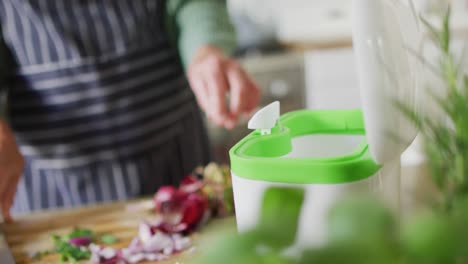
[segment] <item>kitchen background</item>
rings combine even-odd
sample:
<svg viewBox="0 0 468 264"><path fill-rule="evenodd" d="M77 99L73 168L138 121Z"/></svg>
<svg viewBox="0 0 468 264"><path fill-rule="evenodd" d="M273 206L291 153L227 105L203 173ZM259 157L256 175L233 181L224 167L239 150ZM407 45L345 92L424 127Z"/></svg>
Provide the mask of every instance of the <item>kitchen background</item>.
<svg viewBox="0 0 468 264"><path fill-rule="evenodd" d="M232 20L238 33L238 48L235 54L263 90L262 106L276 100L281 101L282 113L304 108L317 109L360 108L360 98L355 69L351 35L351 0L291 0L287 1L275 0L228 0ZM403 193L418 193L418 188L427 188L420 180L425 171L424 158L420 150L420 146L417 139L412 147L402 156ZM229 131L208 124L215 161L228 162L228 149L249 132L245 120L235 130ZM468 0L452 0L453 12L452 18L453 42L460 54L456 57L463 58L464 48L468 35ZM442 13L448 0L413 0L414 6L418 13L424 14L430 19ZM436 56L430 47L426 47L424 54L428 61L433 61ZM431 84L437 83L429 74L422 79ZM408 0L388 0L399 1L408 6ZM404 202L409 207L412 200Z"/></svg>

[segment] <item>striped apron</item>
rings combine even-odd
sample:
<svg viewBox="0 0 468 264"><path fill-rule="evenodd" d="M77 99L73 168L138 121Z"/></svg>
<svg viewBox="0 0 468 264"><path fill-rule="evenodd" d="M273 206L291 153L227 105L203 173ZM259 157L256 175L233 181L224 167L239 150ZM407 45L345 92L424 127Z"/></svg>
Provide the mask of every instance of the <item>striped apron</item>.
<svg viewBox="0 0 468 264"><path fill-rule="evenodd" d="M15 66L8 81L8 115L22 154L26 160L26 167L14 203L14 213L22 213L49 208L71 207L114 200L121 200L154 193L160 185L175 184L195 167L206 163L209 159L208 142L199 109L189 88L176 50L171 46L162 24L164 12L164 0L1 0L0 5L1 27L5 45Z"/></svg>

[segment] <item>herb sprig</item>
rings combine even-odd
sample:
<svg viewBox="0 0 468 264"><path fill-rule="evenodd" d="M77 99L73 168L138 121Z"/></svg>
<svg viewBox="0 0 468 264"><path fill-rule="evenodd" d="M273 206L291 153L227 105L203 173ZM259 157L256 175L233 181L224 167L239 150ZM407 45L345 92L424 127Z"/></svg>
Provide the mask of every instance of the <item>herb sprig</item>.
<svg viewBox="0 0 468 264"><path fill-rule="evenodd" d="M50 254L54 252L59 254L61 262L67 262L73 264L75 264L83 260L89 260L91 256L91 253L86 246L77 246L70 243L70 240L74 238L84 238L82 237L90 238L91 241L95 241L107 245L111 245L116 243L119 241L118 238L110 234L105 234L99 235L91 230L76 227L72 232L65 235L52 235L52 239L54 244L54 250L44 251L36 253L33 257L33 259L38 260L42 259L45 256Z"/></svg>
<svg viewBox="0 0 468 264"><path fill-rule="evenodd" d="M60 254L60 259L63 263L67 261L73 264L77 263L78 261L91 259L90 258L91 256L91 252L87 249L83 247L78 247L73 245L68 242L67 236L60 236L54 235L52 238L54 242L55 247L55 251Z"/></svg>

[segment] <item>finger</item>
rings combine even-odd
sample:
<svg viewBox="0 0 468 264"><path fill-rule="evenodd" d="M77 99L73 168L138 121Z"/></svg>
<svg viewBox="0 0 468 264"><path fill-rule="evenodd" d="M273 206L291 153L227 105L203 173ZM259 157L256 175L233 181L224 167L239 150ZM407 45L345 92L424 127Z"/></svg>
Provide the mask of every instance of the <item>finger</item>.
<svg viewBox="0 0 468 264"><path fill-rule="evenodd" d="M8 174L4 173L3 172L0 176L0 204L2 212L2 214L5 219L9 217L9 213L4 213L7 211L6 206L5 206L8 182L7 182L10 176Z"/></svg>
<svg viewBox="0 0 468 264"><path fill-rule="evenodd" d="M251 85L248 77L245 73L237 63L233 63L229 68L228 73L228 78L230 86L231 101L230 102L230 110L232 115L237 116L243 112L244 112L248 105L250 100L251 99L247 98L251 96L250 91Z"/></svg>
<svg viewBox="0 0 468 264"><path fill-rule="evenodd" d="M8 186L7 192L5 197L4 202L2 205L2 212L4 216L6 221L12 221L11 210L17 191L17 187L20 179L20 177L16 177L16 179L11 182Z"/></svg>
<svg viewBox="0 0 468 264"><path fill-rule="evenodd" d="M229 122L229 118L227 109L226 104L226 93L228 89L228 84L225 76L223 71L221 70L220 66L216 66L215 68L208 72L207 71L206 77L208 86L209 102L211 110L213 117L217 124L223 125L227 122Z"/></svg>
<svg viewBox="0 0 468 264"><path fill-rule="evenodd" d="M202 108L204 111L209 121L212 122L218 126L222 126L223 124L222 119L218 117L217 112L216 114L216 109L214 109L213 104L211 101L210 91L209 84L210 83L208 80L204 79L204 75L201 79L202 80L201 82L203 86L203 90L198 96L200 101L204 103Z"/></svg>
<svg viewBox="0 0 468 264"><path fill-rule="evenodd" d="M3 214L4 221L8 223L13 221L10 210L11 208L11 204L10 204L5 200L3 201L2 202L2 216Z"/></svg>
<svg viewBox="0 0 468 264"><path fill-rule="evenodd" d="M3 186L0 192L0 202L2 215L5 221L7 221L11 220L10 210L11 206L9 205L10 195L11 190L9 189L11 184L10 185L10 182L3 181ZM9 179L9 181L14 181L12 176L8 175L5 179Z"/></svg>
<svg viewBox="0 0 468 264"><path fill-rule="evenodd" d="M254 81L250 80L249 83L250 83L249 86L250 87L249 91L248 102L245 109L245 113L248 114L252 113L256 108L259 105L261 97L261 91L257 84Z"/></svg>
<svg viewBox="0 0 468 264"><path fill-rule="evenodd" d="M199 105L204 112L207 113L208 102L208 98L206 86L207 86L206 83L202 77L203 76L199 73L193 73L189 75L189 82L193 92Z"/></svg>

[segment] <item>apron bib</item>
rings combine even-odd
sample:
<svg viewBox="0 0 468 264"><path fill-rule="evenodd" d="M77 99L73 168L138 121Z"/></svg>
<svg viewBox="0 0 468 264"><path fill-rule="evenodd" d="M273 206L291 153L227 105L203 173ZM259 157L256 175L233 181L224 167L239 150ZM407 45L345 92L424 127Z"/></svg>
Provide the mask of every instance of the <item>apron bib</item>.
<svg viewBox="0 0 468 264"><path fill-rule="evenodd" d="M85 1L41 0L5 0L0 3L1 26L5 44L9 50L16 67L9 82L8 93L8 115L21 151L27 162L24 175L19 186L14 208L15 212L26 212L47 208L79 206L84 204L126 199L140 195L153 193L161 185L178 183L181 178L195 167L208 161L208 142L199 110L185 78L176 50L171 46L162 24L164 12L164 1L148 0L89 0Z"/></svg>

